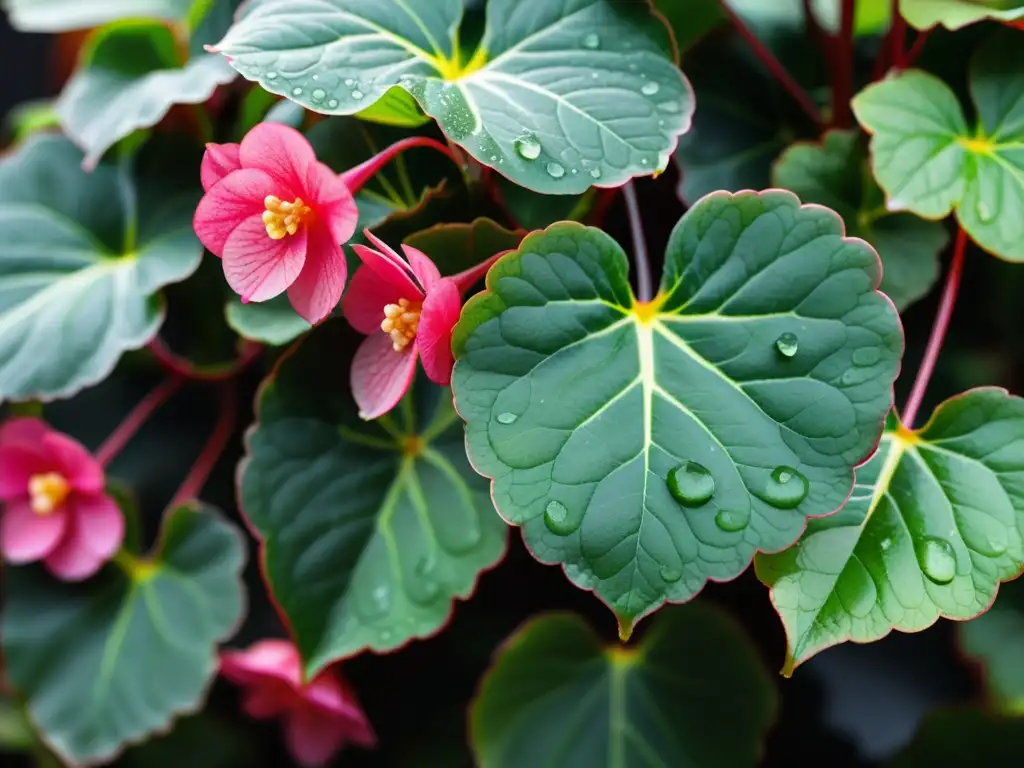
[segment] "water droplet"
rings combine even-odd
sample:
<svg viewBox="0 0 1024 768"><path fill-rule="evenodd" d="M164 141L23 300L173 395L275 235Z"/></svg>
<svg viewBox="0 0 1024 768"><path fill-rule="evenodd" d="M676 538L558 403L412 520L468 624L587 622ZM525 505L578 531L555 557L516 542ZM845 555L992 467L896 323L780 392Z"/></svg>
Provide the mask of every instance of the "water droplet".
<svg viewBox="0 0 1024 768"><path fill-rule="evenodd" d="M269 80L273 80L277 79L278 75L278 73L271 71L266 74L266 79Z"/></svg>
<svg viewBox="0 0 1024 768"><path fill-rule="evenodd" d="M355 80L351 78L348 78L344 80L344 85L348 87L351 87L355 85Z"/></svg>
<svg viewBox="0 0 1024 768"><path fill-rule="evenodd" d="M338 107L339 103L337 99L332 99L328 101L328 106L333 109Z"/></svg>
<svg viewBox="0 0 1024 768"><path fill-rule="evenodd" d="M660 87L658 83L652 81L644 84L641 89L641 94L648 96L652 96L658 93L660 89Z"/></svg>
<svg viewBox="0 0 1024 768"><path fill-rule="evenodd" d="M670 493L681 505L688 507L698 507L703 505L711 499L715 491L715 481L710 471L702 465L694 461L688 461L672 469L668 475L667 482Z"/></svg>
<svg viewBox="0 0 1024 768"><path fill-rule="evenodd" d="M515 139L514 144L515 150L519 156L526 160L531 161L535 160L540 156L542 147L540 142L534 134L530 133L525 133Z"/></svg>
<svg viewBox="0 0 1024 768"><path fill-rule="evenodd" d="M762 500L779 509L792 509L798 506L806 497L809 491L809 484L806 478L795 469L781 464L773 470L764 488L759 496Z"/></svg>
<svg viewBox="0 0 1024 768"><path fill-rule="evenodd" d="M680 570L666 566L662 566L660 569L659 574L664 581L668 583L674 583L680 580L682 576L682 572Z"/></svg>
<svg viewBox="0 0 1024 768"><path fill-rule="evenodd" d="M952 545L947 541L933 537L926 537L921 544L919 551L919 557L923 571L928 578L935 583L941 585L950 583L956 575L956 559Z"/></svg>
<svg viewBox="0 0 1024 768"><path fill-rule="evenodd" d="M595 80L599 78L599 73L595 71L594 71L592 72L591 73L591 78Z"/></svg>
<svg viewBox="0 0 1024 768"><path fill-rule="evenodd" d="M852 358L854 365L864 367L874 365L880 359L881 353L877 347L864 347L854 351Z"/></svg>
<svg viewBox="0 0 1024 768"><path fill-rule="evenodd" d="M326 93L323 89L317 88L311 93L311 97L313 101L318 102L322 101L326 97Z"/></svg>
<svg viewBox="0 0 1024 768"><path fill-rule="evenodd" d="M575 168L571 170L572 175L577 175L579 171Z"/></svg>
<svg viewBox="0 0 1024 768"><path fill-rule="evenodd" d="M887 538L880 543L881 550L885 551L889 549L892 543L891 539Z"/></svg>
<svg viewBox="0 0 1024 768"><path fill-rule="evenodd" d="M582 521L582 514L572 513L564 504L553 500L548 503L545 509L544 520L546 527L553 533L560 536L568 536L579 528Z"/></svg>
<svg viewBox="0 0 1024 768"><path fill-rule="evenodd" d="M672 114L680 112L680 104L675 101L666 101L658 104L658 108L667 113Z"/></svg>
<svg viewBox="0 0 1024 768"><path fill-rule="evenodd" d="M855 618L863 618L870 614L877 602L878 594L874 581L862 562L856 558L852 558L840 575L835 584L835 592L842 606Z"/></svg>
<svg viewBox="0 0 1024 768"><path fill-rule="evenodd" d="M297 97L302 95L303 91L304 90L300 87L295 87L292 91L293 96Z"/></svg>
<svg viewBox="0 0 1024 768"><path fill-rule="evenodd" d="M362 594L356 599L356 610L365 621L371 622L386 615L390 611L392 604L390 588L385 584L378 584L365 597L369 599L362 599Z"/></svg>
<svg viewBox="0 0 1024 768"><path fill-rule="evenodd" d="M775 342L775 346L779 353L788 358L794 357L797 353L799 349L799 342L797 336L793 333L787 332L780 335Z"/></svg>
<svg viewBox="0 0 1024 768"><path fill-rule="evenodd" d="M645 166L649 165L649 159L645 157L640 159L642 160L640 161L643 166Z"/></svg>
<svg viewBox="0 0 1024 768"><path fill-rule="evenodd" d="M312 77L313 81L318 81L319 79L319 75L317 74L312 75Z"/></svg>
<svg viewBox="0 0 1024 768"><path fill-rule="evenodd" d="M991 211L986 203L980 200L976 207L977 215L982 222L988 222L992 220L993 216Z"/></svg>
<svg viewBox="0 0 1024 768"><path fill-rule="evenodd" d="M546 166L546 171L552 178L559 179L565 175L565 168L560 164L553 162L549 162Z"/></svg>
<svg viewBox="0 0 1024 768"><path fill-rule="evenodd" d="M364 98L364 94L358 90L354 90L351 94L352 99L358 101Z"/></svg>
<svg viewBox="0 0 1024 768"><path fill-rule="evenodd" d="M745 529L750 521L750 510L748 508L744 510L739 510L727 509L719 511L716 515L715 520L716 525L725 532L736 532Z"/></svg>
<svg viewBox="0 0 1024 768"><path fill-rule="evenodd" d="M504 412L499 414L496 418L499 423L505 425L510 425L516 422L519 417L515 414L510 412Z"/></svg>
<svg viewBox="0 0 1024 768"><path fill-rule="evenodd" d="M415 574L421 578L430 575L436 567L437 563L436 553L430 552L420 558L417 562L414 569Z"/></svg>
<svg viewBox="0 0 1024 768"><path fill-rule="evenodd" d="M595 168L590 171L590 176L595 179L600 179L602 175L601 169Z"/></svg>
<svg viewBox="0 0 1024 768"><path fill-rule="evenodd" d="M599 48L601 43L599 35L595 33L589 33L583 37L582 42L583 47L592 50Z"/></svg>
<svg viewBox="0 0 1024 768"><path fill-rule="evenodd" d="M393 636L391 631L387 630L383 630L379 636L379 641L382 643L389 643Z"/></svg>

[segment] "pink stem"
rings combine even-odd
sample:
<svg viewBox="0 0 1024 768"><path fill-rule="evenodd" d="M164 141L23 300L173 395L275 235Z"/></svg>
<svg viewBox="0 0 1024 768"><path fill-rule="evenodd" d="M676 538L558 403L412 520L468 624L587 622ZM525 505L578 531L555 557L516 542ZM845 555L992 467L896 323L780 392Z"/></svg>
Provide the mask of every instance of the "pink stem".
<svg viewBox="0 0 1024 768"><path fill-rule="evenodd" d="M457 274L450 278L455 282L461 294L464 294L484 276L497 260L511 251L507 250L496 254L490 257L480 264Z"/></svg>
<svg viewBox="0 0 1024 768"><path fill-rule="evenodd" d="M839 128L849 128L852 118L850 106L853 89L854 39L855 0L843 0L841 10L840 31L838 40L839 46L836 56L834 71L833 98L833 124Z"/></svg>
<svg viewBox="0 0 1024 768"><path fill-rule="evenodd" d="M155 337L147 347L164 369L170 374L193 381L214 382L223 381L233 378L247 368L259 356L263 349L261 344L246 339L243 343L242 350L237 360L228 365L205 370L173 352L159 337Z"/></svg>
<svg viewBox="0 0 1024 768"><path fill-rule="evenodd" d="M931 33L931 29L921 32L917 37L901 63L902 68L907 68L911 67L922 52Z"/></svg>
<svg viewBox="0 0 1024 768"><path fill-rule="evenodd" d="M898 0L892 0L892 24L888 41L890 49L890 58L891 68L900 69L904 67L904 48L906 28L906 23L901 15Z"/></svg>
<svg viewBox="0 0 1024 768"><path fill-rule="evenodd" d="M432 148L444 154L457 163L455 156L449 147L433 139L425 137L414 136L398 141L365 162L341 174L341 179L354 195L387 164L401 153L409 149L417 147L427 147Z"/></svg>
<svg viewBox="0 0 1024 768"><path fill-rule="evenodd" d="M214 467L222 455L234 431L237 407L234 385L230 382L222 382L220 410L216 424L201 453L173 497L170 507L172 509L196 498L206 483Z"/></svg>
<svg viewBox="0 0 1024 768"><path fill-rule="evenodd" d="M96 452L95 456L100 465L105 468L115 458L141 427L180 387L185 379L175 374L164 381L139 402L102 444Z"/></svg>
<svg viewBox="0 0 1024 768"><path fill-rule="evenodd" d="M934 321L927 348L908 400L903 410L901 421L906 428L911 429L931 378L945 339L960 286L967 242L967 233L961 227L958 231L951 265L938 312Z"/></svg>

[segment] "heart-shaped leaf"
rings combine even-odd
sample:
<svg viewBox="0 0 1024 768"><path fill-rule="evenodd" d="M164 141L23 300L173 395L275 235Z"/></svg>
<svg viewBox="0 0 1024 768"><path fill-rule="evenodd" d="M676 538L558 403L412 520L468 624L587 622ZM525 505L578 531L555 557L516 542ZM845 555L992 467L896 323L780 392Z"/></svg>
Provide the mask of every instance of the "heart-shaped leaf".
<svg viewBox="0 0 1024 768"><path fill-rule="evenodd" d="M38 567L6 567L2 638L6 676L26 700L29 712L44 739L68 764L108 763L123 745L167 728L175 715L197 709L216 670L216 644L230 635L243 614L244 594L240 576L245 557L241 534L208 507L181 506L166 516L156 554L141 560L120 554L121 569L111 565L89 581L73 584L59 582Z"/></svg>
<svg viewBox="0 0 1024 768"><path fill-rule="evenodd" d="M470 738L479 768L529 768L537 765L596 768L645 765L678 768L717 768L756 764L777 709L774 687L743 631L729 616L698 603L666 612L637 648L605 647L580 617L553 613L527 623L503 645L483 682L470 710Z"/></svg>
<svg viewBox="0 0 1024 768"><path fill-rule="evenodd" d="M961 649L981 664L987 689L1001 711L1016 715L1024 715L1024 582L1017 580L1001 587L998 598L989 610L981 616L958 626Z"/></svg>
<svg viewBox="0 0 1024 768"><path fill-rule="evenodd" d="M0 400L49 399L65 397L106 377L124 351L141 347L155 335L165 314L159 288L187 277L198 267L203 250L192 229L192 215L198 195L195 189L164 193L162 176L133 180L124 168L101 166L90 174L81 170L82 155L71 143L55 135L36 134L0 163Z"/></svg>
<svg viewBox="0 0 1024 768"><path fill-rule="evenodd" d="M101 29L89 44L80 68L68 83L55 107L66 132L84 149L86 167L93 167L111 146L137 130L158 125L174 104L199 104L207 101L218 87L232 81L237 75L221 57L202 52L185 64L180 63L175 36L170 27L155 21L142 20L116 23Z"/></svg>
<svg viewBox="0 0 1024 768"><path fill-rule="evenodd" d="M871 142L872 169L886 196L889 211L908 211L929 219L942 219L955 209L958 221L977 244L999 257L1014 261L1024 261L1024 220L1012 212L1024 206L1024 157L1019 149L1024 139L1024 50L1016 32L1002 31L983 45L972 62L969 85L980 121L974 130L969 129L963 112L952 90L938 78L919 70L905 71L868 87L853 100L853 109L860 123L873 135Z"/></svg>
<svg viewBox="0 0 1024 768"><path fill-rule="evenodd" d="M14 28L23 32L59 32L96 27L102 24L124 18L155 18L167 20L179 20L187 16L195 0L4 0L3 5Z"/></svg>
<svg viewBox="0 0 1024 768"><path fill-rule="evenodd" d="M580 194L592 185L615 187L638 175L651 175L666 165L679 136L688 129L694 105L689 85L674 63L670 34L647 2L623 3L612 0L490 0L487 7L487 29L479 49L467 59L460 50L458 34L464 0L331 0L297 3L293 0L252 0L216 50L230 57L232 65L246 77L313 110L330 114L352 114L377 101L397 84L414 96L426 114L436 119L445 133L481 163L495 168L516 183L546 194Z"/></svg>
<svg viewBox="0 0 1024 768"><path fill-rule="evenodd" d="M953 30L986 19L993 19L1003 21L1013 21L1024 17L1024 3L1017 0L900 0L900 13L908 23L920 30L928 30L938 25L942 25Z"/></svg>
<svg viewBox="0 0 1024 768"><path fill-rule="evenodd" d="M938 256L949 243L947 228L938 223L925 221L911 214L892 214L884 206L883 194L871 176L866 149L854 131L829 131L823 138L822 143L798 143L791 146L778 160L774 168L773 185L785 188L797 194L803 202L827 205L842 216L850 235L864 238L876 248L883 263L882 289L901 310L928 293L938 278L939 270Z"/></svg>
<svg viewBox="0 0 1024 768"><path fill-rule="evenodd" d="M501 560L507 535L489 500L486 483L474 474L466 460L461 431L448 391L421 380L399 409L376 422L363 422L351 397L348 379L352 356L360 337L342 322L330 322L312 332L286 356L260 392L257 422L247 436L248 455L240 472L241 501L246 514L263 541L265 573L272 592L290 626L311 675L334 660L368 649L390 652L412 639L433 635L447 622L455 598L468 598L480 572Z"/></svg>
<svg viewBox="0 0 1024 768"><path fill-rule="evenodd" d="M869 642L880 639L894 629L906 632L925 630L939 618L969 619L988 609L1001 582L1016 577L1024 566L1024 493L1019 482L1024 476L1024 401L995 388L974 390L942 403L924 429L913 432L900 428L886 433L872 461L857 470L857 484L849 503L833 517L811 521L797 545L780 554L757 556L757 576L772 589L772 599L786 629L789 645L785 673L827 647L846 641Z"/></svg>
<svg viewBox="0 0 1024 768"><path fill-rule="evenodd" d="M526 544L541 563L561 563L574 584L593 591L617 613L622 633L665 602L689 601L709 579L728 580L744 571L756 550L778 551L796 541L808 518L830 514L843 505L854 482L853 468L875 447L889 409L904 339L893 304L875 290L881 274L877 255L862 241L844 239L840 217L820 207L802 207L790 192L715 194L699 202L682 219L670 238L660 293L652 303L638 303L630 292L625 254L607 234L575 224L560 224L526 237L518 251L499 260L487 275L488 292L469 300L455 333L456 364L453 381L457 409L467 422L467 448L475 469L493 479L492 495L502 517L523 528Z"/></svg>

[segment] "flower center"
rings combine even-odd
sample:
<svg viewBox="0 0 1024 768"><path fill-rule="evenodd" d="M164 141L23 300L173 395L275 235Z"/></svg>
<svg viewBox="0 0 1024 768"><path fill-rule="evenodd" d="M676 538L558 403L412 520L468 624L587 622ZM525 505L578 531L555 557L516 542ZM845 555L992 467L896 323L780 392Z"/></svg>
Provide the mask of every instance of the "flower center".
<svg viewBox="0 0 1024 768"><path fill-rule="evenodd" d="M31 508L36 514L44 516L52 513L63 503L69 494L71 489L65 478L57 472L48 472L48 473L32 475L29 480L28 488Z"/></svg>
<svg viewBox="0 0 1024 768"><path fill-rule="evenodd" d="M411 302L406 299L400 299L397 304L389 304L385 306L384 311L385 317L381 324L381 329L390 336L395 351L402 351L416 336L420 318L422 306L422 302Z"/></svg>
<svg viewBox="0 0 1024 768"><path fill-rule="evenodd" d="M278 197L271 195L265 198L265 210L262 217L267 233L271 239L280 240L287 236L296 234L303 223L307 223L312 217L312 210L300 197L291 202L283 201Z"/></svg>

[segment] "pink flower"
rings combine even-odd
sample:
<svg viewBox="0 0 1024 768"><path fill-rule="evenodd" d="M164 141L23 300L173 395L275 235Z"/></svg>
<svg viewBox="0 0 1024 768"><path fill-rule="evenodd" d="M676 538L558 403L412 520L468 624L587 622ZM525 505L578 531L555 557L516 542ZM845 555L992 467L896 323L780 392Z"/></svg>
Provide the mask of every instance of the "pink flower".
<svg viewBox="0 0 1024 768"><path fill-rule="evenodd" d="M120 549L125 533L125 522L119 507L105 492L104 473L99 463L76 441L51 429L42 421L32 418L15 418L0 426L0 498L5 504L0 530L0 550L10 563L21 564L41 560L54 575L66 581L80 581L96 573Z"/></svg>
<svg viewBox="0 0 1024 768"><path fill-rule="evenodd" d="M310 682L303 684L300 658L297 650L290 642L283 640L263 640L242 651L226 651L222 653L220 669L225 678L246 688L242 709L255 719L283 718L289 751L298 763L309 768L325 765L348 741L370 749L376 745L376 737L351 688L334 669L325 670Z"/></svg>
<svg viewBox="0 0 1024 768"><path fill-rule="evenodd" d="M460 316L463 293L482 277L499 254L480 265L450 278L443 278L429 257L411 246L402 246L408 262L367 230L364 234L377 249L359 245L352 246L364 264L356 273L343 302L344 315L355 330L368 335L356 352L351 371L351 386L362 419L372 420L391 410L407 392L415 376L417 359L421 359L428 378L441 385L449 384L454 363L451 347L452 331Z"/></svg>

